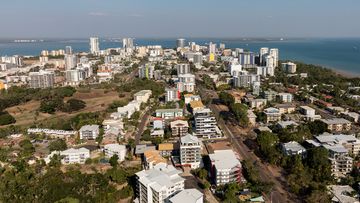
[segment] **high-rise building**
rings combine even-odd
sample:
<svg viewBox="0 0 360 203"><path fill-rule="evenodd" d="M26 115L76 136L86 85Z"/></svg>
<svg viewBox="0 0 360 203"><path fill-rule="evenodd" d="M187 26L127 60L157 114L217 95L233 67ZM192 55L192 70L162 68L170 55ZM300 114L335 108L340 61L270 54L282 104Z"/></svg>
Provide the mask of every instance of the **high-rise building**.
<svg viewBox="0 0 360 203"><path fill-rule="evenodd" d="M272 56L274 59L274 67L278 67L279 55L279 50L276 48L272 48L271 50L270 48L269 55Z"/></svg>
<svg viewBox="0 0 360 203"><path fill-rule="evenodd" d="M90 52L91 54L95 54L95 55L99 53L100 52L99 43L99 38L97 37L91 37L90 40Z"/></svg>
<svg viewBox="0 0 360 203"><path fill-rule="evenodd" d="M186 40L182 38L178 39L176 41L177 48L184 48L185 46Z"/></svg>
<svg viewBox="0 0 360 203"><path fill-rule="evenodd" d="M167 102L178 101L180 98L180 94L177 88L168 88L164 90L166 91L165 100Z"/></svg>
<svg viewBox="0 0 360 203"><path fill-rule="evenodd" d="M178 76L179 75L183 74L187 74L190 73L190 65L188 64L177 64L175 67L177 71Z"/></svg>
<svg viewBox="0 0 360 203"><path fill-rule="evenodd" d="M66 46L65 49L65 54L69 54L67 55L72 54L72 47L70 46Z"/></svg>
<svg viewBox="0 0 360 203"><path fill-rule="evenodd" d="M143 78L152 79L154 78L154 71L155 67L153 65L147 64L139 68L139 78Z"/></svg>
<svg viewBox="0 0 360 203"><path fill-rule="evenodd" d="M191 74L187 73L189 74L182 74L178 75L179 80L177 84L178 91L181 92L194 92L195 88L195 75Z"/></svg>
<svg viewBox="0 0 360 203"><path fill-rule="evenodd" d="M181 172L171 165L167 165L164 163L157 163L152 169L148 170L144 170L136 173L137 187L136 194L139 203L160 203L167 202L166 200L184 189L184 183L185 179L178 175L183 172Z"/></svg>
<svg viewBox="0 0 360 203"><path fill-rule="evenodd" d="M242 65L254 65L255 63L255 57L254 53L250 52L242 52L240 53L239 54L239 64Z"/></svg>
<svg viewBox="0 0 360 203"><path fill-rule="evenodd" d="M193 58L193 62L195 65L200 64L201 65L203 61L203 57L202 53L198 52L196 53L194 53Z"/></svg>
<svg viewBox="0 0 360 203"><path fill-rule="evenodd" d="M200 140L197 137L190 134L188 134L180 138L180 161L182 166L185 167L189 167L192 169L196 169L200 167L202 163L201 156L201 150L202 148Z"/></svg>
<svg viewBox="0 0 360 203"><path fill-rule="evenodd" d="M193 112L194 116L195 124L195 134L200 137L207 138L205 139L217 138L220 136L219 135L217 131L217 122L215 117L212 112L209 108L205 108Z"/></svg>
<svg viewBox="0 0 360 203"><path fill-rule="evenodd" d="M40 70L39 72L31 72L29 73L30 81L30 88L46 88L53 87L54 85L55 79L54 72Z"/></svg>
<svg viewBox="0 0 360 203"><path fill-rule="evenodd" d="M238 74L233 77L233 85L236 87L251 87L254 83L255 82L260 82L260 75L254 74L248 74L248 72L246 71L240 71Z"/></svg>
<svg viewBox="0 0 360 203"><path fill-rule="evenodd" d="M123 38L122 42L123 40L123 48L133 48L134 47L133 38Z"/></svg>
<svg viewBox="0 0 360 203"><path fill-rule="evenodd" d="M259 65L264 66L266 62L265 63L265 59L264 61L266 55L269 54L269 48L265 47L264 47L260 49L259 57L260 63Z"/></svg>
<svg viewBox="0 0 360 203"><path fill-rule="evenodd" d="M219 49L224 50L225 48L225 44L224 43L220 43L219 48Z"/></svg>
<svg viewBox="0 0 360 203"><path fill-rule="evenodd" d="M209 54L215 54L216 52L216 44L212 43L211 41L209 44L209 49L208 47L209 51Z"/></svg>
<svg viewBox="0 0 360 203"><path fill-rule="evenodd" d="M77 56L74 54L66 54L65 57L65 64L66 70L70 70L76 67L77 63Z"/></svg>

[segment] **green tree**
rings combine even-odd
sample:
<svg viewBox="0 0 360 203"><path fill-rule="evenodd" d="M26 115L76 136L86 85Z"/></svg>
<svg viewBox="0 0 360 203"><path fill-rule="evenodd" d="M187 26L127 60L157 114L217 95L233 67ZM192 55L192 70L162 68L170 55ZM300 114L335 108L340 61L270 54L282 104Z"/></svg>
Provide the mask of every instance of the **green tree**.
<svg viewBox="0 0 360 203"><path fill-rule="evenodd" d="M220 101L224 104L228 106L232 105L235 101L234 97L230 94L226 92L222 91L221 93L220 91L219 97Z"/></svg>
<svg viewBox="0 0 360 203"><path fill-rule="evenodd" d="M4 112L0 112L0 125L6 125L11 124L16 122L15 118L6 111Z"/></svg>
<svg viewBox="0 0 360 203"><path fill-rule="evenodd" d="M110 165L115 168L118 166L118 162L119 158L117 154L114 154L109 160Z"/></svg>
<svg viewBox="0 0 360 203"><path fill-rule="evenodd" d="M65 141L66 140L61 139L57 139L54 141L50 142L49 146L48 147L50 151L50 152L55 151L62 151L67 149L67 145Z"/></svg>

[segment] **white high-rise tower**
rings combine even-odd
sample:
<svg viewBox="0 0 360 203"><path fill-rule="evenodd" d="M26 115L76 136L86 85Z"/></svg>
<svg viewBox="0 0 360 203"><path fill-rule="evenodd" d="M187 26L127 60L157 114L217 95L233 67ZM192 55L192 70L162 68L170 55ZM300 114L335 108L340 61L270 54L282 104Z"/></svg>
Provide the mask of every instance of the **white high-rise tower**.
<svg viewBox="0 0 360 203"><path fill-rule="evenodd" d="M93 54L98 54L100 52L99 43L99 38L97 37L91 37L90 40L90 53Z"/></svg>

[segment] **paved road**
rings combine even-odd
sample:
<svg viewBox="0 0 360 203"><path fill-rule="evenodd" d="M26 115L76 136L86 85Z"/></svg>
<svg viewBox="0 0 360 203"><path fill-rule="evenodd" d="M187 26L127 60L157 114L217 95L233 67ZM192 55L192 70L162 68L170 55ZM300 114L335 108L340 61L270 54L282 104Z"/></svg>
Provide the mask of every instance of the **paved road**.
<svg viewBox="0 0 360 203"><path fill-rule="evenodd" d="M208 106L215 114L218 119L219 117L218 124L222 130L225 136L227 136L233 145L235 149L242 159L247 160L257 161L256 165L259 171L260 178L264 181L271 182L274 184L270 197L267 197L268 201L273 203L300 202L295 198L287 191L288 187L285 179L282 174L282 170L283 169L263 164L259 158L244 144L242 140L238 135L243 134L240 127L238 126L227 125L223 119L220 118L219 114L225 110L222 107L222 105L212 104ZM216 92L199 87L200 93L202 98L206 97L207 98L218 99L218 96Z"/></svg>
<svg viewBox="0 0 360 203"><path fill-rule="evenodd" d="M140 142L141 137L149 121L150 117L151 116L146 113L142 116L142 117L141 121L138 126L137 131L135 133L135 143L137 146Z"/></svg>

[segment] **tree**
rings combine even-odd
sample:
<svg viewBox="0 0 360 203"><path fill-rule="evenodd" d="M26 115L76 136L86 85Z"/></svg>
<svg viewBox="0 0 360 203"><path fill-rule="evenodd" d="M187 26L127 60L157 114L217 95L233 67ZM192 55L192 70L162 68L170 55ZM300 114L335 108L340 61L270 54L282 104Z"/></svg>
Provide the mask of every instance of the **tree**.
<svg viewBox="0 0 360 203"><path fill-rule="evenodd" d="M0 112L0 125L6 125L11 124L16 122L15 118L6 111L4 112Z"/></svg>
<svg viewBox="0 0 360 203"><path fill-rule="evenodd" d="M280 161L279 157L281 157L281 153L279 153L276 147L277 144L279 140L277 136L274 134L270 132L261 132L260 135L257 136L257 142L259 146L261 154L272 164L275 164L279 162Z"/></svg>
<svg viewBox="0 0 360 203"><path fill-rule="evenodd" d="M324 123L318 120L316 120L313 122L308 123L309 131L310 129L311 134L315 135L319 135L322 134L327 131L327 125Z"/></svg>
<svg viewBox="0 0 360 203"><path fill-rule="evenodd" d="M249 120L247 113L248 109L246 105L238 103L230 105L230 108L232 112L235 116L236 120L243 126L245 127L248 126Z"/></svg>
<svg viewBox="0 0 360 203"><path fill-rule="evenodd" d="M65 141L66 140L61 139L57 139L57 140L51 142L48 147L50 151L50 152L55 151L62 151L67 149L67 145Z"/></svg>
<svg viewBox="0 0 360 203"><path fill-rule="evenodd" d="M78 111L86 107L86 103L84 101L76 99L71 99L67 101L66 104L64 104L61 110L65 112L69 112Z"/></svg>
<svg viewBox="0 0 360 203"><path fill-rule="evenodd" d="M109 162L112 167L116 168L118 166L118 162L119 158L117 154L115 154L110 158Z"/></svg>
<svg viewBox="0 0 360 203"><path fill-rule="evenodd" d="M331 165L328 159L328 150L322 147L317 147L308 150L307 157L306 159L307 165L310 169L310 171L313 175L314 180L318 182L331 182L332 180L331 169Z"/></svg>
<svg viewBox="0 0 360 203"><path fill-rule="evenodd" d="M234 97L230 94L226 92L222 91L221 93L220 91L219 97L220 101L224 104L228 106L229 106L235 102L235 101Z"/></svg>

